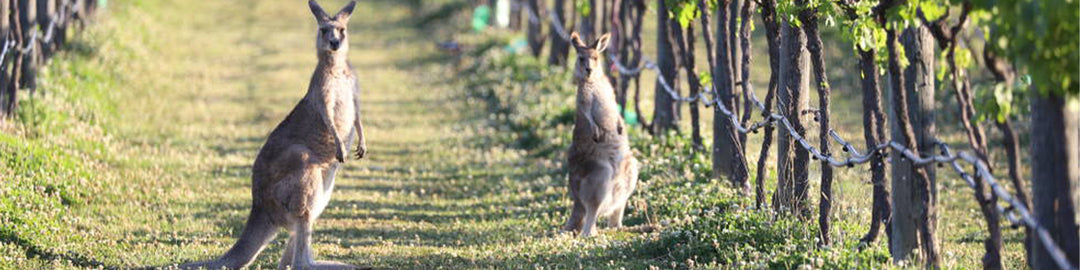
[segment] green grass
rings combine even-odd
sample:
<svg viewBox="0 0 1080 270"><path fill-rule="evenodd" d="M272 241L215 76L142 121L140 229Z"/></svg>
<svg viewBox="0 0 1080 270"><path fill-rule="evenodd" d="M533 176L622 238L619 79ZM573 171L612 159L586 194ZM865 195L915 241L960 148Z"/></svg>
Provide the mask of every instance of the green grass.
<svg viewBox="0 0 1080 270"><path fill-rule="evenodd" d="M645 165L625 223L631 226L653 225L657 231L607 230L594 239L579 239L558 232L568 205L563 164L573 118L573 90L566 70L501 51L508 33L467 34L457 6L361 0L350 25L351 61L360 77L370 156L362 161L350 160L339 174L335 196L316 226L315 244L316 257L385 269L506 269L831 268L854 269L890 267L887 248L879 243L857 252L856 241L867 228L869 188L864 170L839 170L833 247L815 247L816 225L759 210L719 181L708 178L709 157L690 152L686 136L673 134L658 140L631 129L635 151ZM135 0L115 2L43 70L37 95L22 100L18 118L0 136L0 269L81 269L103 267L158 266L211 258L224 252L240 232L250 203L250 166L266 135L303 95L316 60L313 54L314 21L302 3L255 1L165 1ZM946 267L975 268L982 251L977 240L985 235L969 191L954 176L943 173L941 227ZM453 37L478 49L461 58L459 69L449 64L455 59L435 49L434 42ZM1019 232L1006 232L1006 266L1023 267ZM275 268L283 246L281 235L258 259L253 268ZM852 139L861 133L856 114L840 115L843 135ZM851 109L857 101L841 97L838 110ZM756 158L759 137L751 136L749 153ZM328 10L340 7L344 1L323 1Z"/></svg>

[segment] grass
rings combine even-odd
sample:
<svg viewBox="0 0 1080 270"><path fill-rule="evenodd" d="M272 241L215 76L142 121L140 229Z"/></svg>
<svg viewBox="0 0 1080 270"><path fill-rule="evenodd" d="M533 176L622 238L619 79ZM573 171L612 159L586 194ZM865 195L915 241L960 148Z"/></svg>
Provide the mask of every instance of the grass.
<svg viewBox="0 0 1080 270"><path fill-rule="evenodd" d="M385 269L532 269L887 268L887 249L880 243L858 252L854 243L867 226L869 187L859 169L838 171L835 245L820 250L813 245L816 226L753 208L721 182L708 178L708 158L689 151L687 137L673 134L658 140L632 129L634 149L646 166L626 220L627 225L657 224L658 231L608 230L594 239L579 239L558 232L568 205L562 161L573 116L572 90L567 72L526 57L505 53L499 44L512 37L509 33L464 34L466 25L452 14L460 6L361 0L350 25L351 61L360 76L370 157L362 161L349 160L340 174L333 200L316 225L316 257ZM302 96L315 61L313 50L314 21L302 4L261 1L163 1L116 1L43 70L38 94L22 100L19 116L0 137L0 269L72 269L166 265L209 258L223 253L239 234L250 203L250 165L266 135ZM974 268L981 253L982 224L968 190L948 174L943 180L941 226L946 267ZM461 70L448 65L454 58L436 50L434 41L455 36L467 44L489 44L463 58ZM1019 232L1007 232L1006 265L1022 268ZM275 268L285 238L281 236L258 259L252 268ZM859 134L859 126L841 119L845 135ZM328 10L340 7L344 1L323 1ZM751 135L750 153L756 153L757 138Z"/></svg>

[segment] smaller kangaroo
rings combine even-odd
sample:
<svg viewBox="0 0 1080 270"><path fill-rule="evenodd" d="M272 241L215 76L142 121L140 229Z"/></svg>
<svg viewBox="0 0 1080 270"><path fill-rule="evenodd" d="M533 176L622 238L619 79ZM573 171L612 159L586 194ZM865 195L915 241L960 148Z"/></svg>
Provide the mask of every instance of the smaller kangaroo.
<svg viewBox="0 0 1080 270"><path fill-rule="evenodd" d="M574 81L577 86L576 104L577 108L571 146L568 152L569 190L574 204L563 231L581 231L580 237L589 237L596 233L597 217L608 217L608 227L622 227L622 218L627 200L636 188L639 163L632 155L624 121L621 117L615 101L614 91L605 74L601 56L608 44L609 34L605 34L590 46L586 46L575 31L571 36L578 58L574 74Z"/></svg>
<svg viewBox="0 0 1080 270"><path fill-rule="evenodd" d="M307 93L284 120L272 131L256 158L252 170L252 208L239 239L224 255L214 260L180 265L182 269L202 268L207 269L236 269L248 266L277 234L280 228L289 229L290 237L279 265L279 269L358 269L354 266L335 262L314 261L311 246L314 222L328 204L333 190L335 175L353 138L358 137L359 143L356 150L356 158L363 158L366 147L360 115L357 79L348 61L347 23L356 4L353 0L334 16L328 15L314 0L310 0L308 4L318 23L316 42L318 64L308 86Z"/></svg>

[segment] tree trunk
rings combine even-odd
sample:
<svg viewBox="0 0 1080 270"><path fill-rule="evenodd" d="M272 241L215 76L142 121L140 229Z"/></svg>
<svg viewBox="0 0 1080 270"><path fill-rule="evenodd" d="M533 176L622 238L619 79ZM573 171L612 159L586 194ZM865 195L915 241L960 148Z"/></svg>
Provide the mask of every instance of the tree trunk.
<svg viewBox="0 0 1080 270"><path fill-rule="evenodd" d="M28 45L33 49L28 53L24 53L16 54L22 58L20 68L20 85L32 92L36 87L36 68L38 64L36 54L40 52L39 48L35 43L38 41L30 39L34 36L30 33L36 24L36 0L17 0L19 3L19 23L21 27L22 37L21 43L17 44L20 48L24 48Z"/></svg>
<svg viewBox="0 0 1080 270"><path fill-rule="evenodd" d="M581 14L581 23L579 24L578 33L583 40L591 41L596 39L597 23L597 13L602 11L600 10L596 0L581 0L586 2L589 7L589 12L585 14ZM581 10L575 10L573 14L579 14Z"/></svg>
<svg viewBox="0 0 1080 270"><path fill-rule="evenodd" d="M49 29L49 26L54 19L53 17L55 10L54 0L38 0L36 5L37 23L42 32L41 34L43 38L45 34ZM53 49L52 44L41 43L39 46L41 50L38 54L40 64L45 62L43 61L51 56Z"/></svg>
<svg viewBox="0 0 1080 270"><path fill-rule="evenodd" d="M567 59L569 51L569 41L565 40L552 28L551 34L549 34L551 41L550 51L548 61L549 65L560 66L565 66L567 63ZM556 23L563 26L568 30L566 23L565 0L555 0L553 14Z"/></svg>
<svg viewBox="0 0 1080 270"><path fill-rule="evenodd" d="M876 50L872 49L859 51L860 59L859 64L861 69L862 81L861 81L863 96L862 100L863 110L864 137L867 149L874 149L879 144L886 141L885 132L885 118L881 108L881 96L876 58ZM885 175L884 150L874 154L870 159L871 181L873 186L872 213L870 229L860 241L864 243L871 243L875 241L878 235L880 227L884 224L886 235L891 235L891 225L892 203L890 199L889 180Z"/></svg>
<svg viewBox="0 0 1080 270"><path fill-rule="evenodd" d="M694 56L695 46L695 37L693 24L689 24L686 29L679 29L679 27L674 27L675 32L684 32L680 34L675 34L678 38L677 42L682 60L682 65L687 76L690 92L690 96L697 96L702 87L696 72L696 68ZM700 115L698 102L692 102L688 104L691 117L692 139L693 147L695 151L700 151L704 150L703 141L700 131Z"/></svg>
<svg viewBox="0 0 1080 270"><path fill-rule="evenodd" d="M730 37L730 18L728 5L731 5L732 0L718 1L715 39L716 50L714 53L717 63L711 72L713 83L717 95L717 101L722 103L727 108L734 111L733 88L734 81L732 51L728 48L733 41ZM730 176L734 170L734 164L731 153L732 147L737 141L738 136L732 132L733 127L717 106L714 110L714 121L713 166L714 177L720 178L726 176ZM731 182L735 179L727 179Z"/></svg>
<svg viewBox="0 0 1080 270"><path fill-rule="evenodd" d="M728 40L729 62L731 77L732 106L727 107L735 114L738 115L742 108L741 103L742 99L741 86L740 82L741 76L741 58L738 34L739 28L738 24L742 0L730 0L730 4L727 5L728 9L727 16L728 29L727 32L729 37ZM745 145L745 139L746 135L741 133L735 132L736 138L740 145Z"/></svg>
<svg viewBox="0 0 1080 270"><path fill-rule="evenodd" d="M522 5L521 0L514 0L510 2L510 17L509 28L515 32L521 31L522 27Z"/></svg>
<svg viewBox="0 0 1080 270"><path fill-rule="evenodd" d="M527 14L528 21L527 34L527 40L533 56L539 58L542 52L543 46L545 42L545 38L542 32L543 24L547 19L545 15L546 13L546 0L527 0L528 10L532 10Z"/></svg>
<svg viewBox="0 0 1080 270"><path fill-rule="evenodd" d="M782 82L781 77L782 70L780 66L781 52L781 41L779 25L776 19L776 0L764 0L761 11L763 24L765 28L768 47L770 68L770 76L768 92L765 99L764 104L766 108L762 115L767 118L772 112L773 100ZM755 196L756 206L759 208L764 207L765 202L764 187L764 180L766 173L765 167L768 157L768 153L773 140L773 135L774 125L767 125L764 129L763 143L759 155L757 166L757 175Z"/></svg>
<svg viewBox="0 0 1080 270"><path fill-rule="evenodd" d="M601 16L599 17L600 21L598 22L597 29L600 34L607 33L609 32L611 10L612 6L612 2L617 0L601 0L600 3L600 7L594 7L594 11L595 10L599 11Z"/></svg>
<svg viewBox="0 0 1080 270"><path fill-rule="evenodd" d="M57 8L59 16L63 16L63 18L56 18L62 22L57 24L57 33L53 40L54 48L58 50L63 47L66 43L66 38L67 28L71 20L70 19L71 9L70 5L67 7L63 7L64 3L69 3L74 1L55 0L55 5Z"/></svg>
<svg viewBox="0 0 1080 270"><path fill-rule="evenodd" d="M0 125L14 113L10 108L14 106L15 102L17 88L12 84L14 72L9 68L7 59L11 58L9 55L0 60L0 88ZM12 27L11 17L13 6L12 0L0 0L0 34L5 42L15 37L11 35ZM9 51L9 54L13 53Z"/></svg>
<svg viewBox="0 0 1080 270"><path fill-rule="evenodd" d="M714 34L711 21L713 17L709 12L710 11L706 0L698 0L698 9L702 12L700 19L703 36L703 40L706 47L706 57L709 67L710 73L715 71L717 69L716 50L714 50Z"/></svg>
<svg viewBox="0 0 1080 270"><path fill-rule="evenodd" d="M1069 101L1062 97L1054 94L1046 95L1039 94L1037 87L1032 87L1031 120L1032 193L1033 213L1038 222L1049 231L1053 239L1060 247L1073 266L1077 265L1080 254L1080 240L1076 210L1080 207L1080 140L1080 112L1075 98ZM1032 248L1030 260L1034 269L1059 269L1037 237L1033 237L1030 247Z"/></svg>
<svg viewBox="0 0 1080 270"><path fill-rule="evenodd" d="M975 185L975 196L980 205L980 210L985 218L989 236L984 241L984 248L986 251L982 259L983 269L990 270L998 270L1002 269L1001 256L1002 238L1000 224L1000 214L996 208L998 197L982 179L976 174Z"/></svg>
<svg viewBox="0 0 1080 270"><path fill-rule="evenodd" d="M802 33L801 29L787 23L782 23L782 43L785 51L779 65L784 71L780 77L785 81L784 88L778 89L778 103L782 108L782 112L799 135L805 137L805 129L802 124L800 111L804 111L808 104L809 73L805 72L809 67L808 54L806 47L806 38ZM808 210L804 208L806 202L808 185L808 172L807 168L809 157L807 150L798 145L787 129L781 123L777 123L780 128L779 132L778 155L778 179L777 190L774 196L774 207L790 211L804 217L808 216Z"/></svg>
<svg viewBox="0 0 1080 270"><path fill-rule="evenodd" d="M993 168L982 126L973 120L975 116L975 108L973 104L973 96L968 79L963 69L958 68L955 56L957 45L957 33L961 30L967 19L967 8L959 18L958 25L952 28L951 35L947 36L941 31L929 31L934 34L937 41L945 47L948 67L952 74L953 87L958 104L960 108L961 124L968 139L969 144L980 160L985 164L992 174ZM1002 240L1000 226L1000 215L997 209L997 196L990 189L989 185L977 173L974 178L974 196L985 219L989 236L984 242L985 253L982 260L984 269L991 270L1002 270L1001 255ZM944 19L926 26L944 27Z"/></svg>
<svg viewBox="0 0 1080 270"><path fill-rule="evenodd" d="M657 1L657 15L658 19L657 36L657 46L658 50L657 63L660 70L659 76L665 80L675 93L679 93L677 79L676 61L671 41L670 24L674 23L668 16L668 11L664 1ZM655 113L652 123L653 129L653 133L662 135L668 130L678 128L679 111L677 102L664 88L658 78L655 88Z"/></svg>
<svg viewBox="0 0 1080 270"><path fill-rule="evenodd" d="M641 49L642 44L641 35L641 30L646 6L643 0L621 0L622 5L619 10L620 15L624 23L620 25L619 31L624 33L620 45L620 50L619 61L630 67L635 67L640 64L642 56ZM619 82L617 85L618 89L617 101L621 108L627 108L627 99L629 87L631 80L636 82L639 74L632 75L622 75L618 76ZM626 29L626 21L630 22L630 27ZM641 117L638 111L639 121L645 121ZM635 111L638 105L635 101ZM639 87L636 83L634 87ZM625 30L629 30L628 34Z"/></svg>
<svg viewBox="0 0 1080 270"><path fill-rule="evenodd" d="M1032 203L1028 193L1029 192L1024 183L1025 182L1020 174L1021 166L1019 154L1020 152L1020 142L1018 136L1013 128L1010 120L1007 118L1002 122L994 121L997 127L1003 134L1004 147L1006 151L1008 162L1009 175L1011 183L1015 191L1016 198L1022 202L1027 209L1032 209ZM1032 239L1033 231L1029 228L1025 227L1025 236L1024 240L1025 250L1031 250L1029 245ZM1030 258L1030 251L1026 256Z"/></svg>
<svg viewBox="0 0 1080 270"><path fill-rule="evenodd" d="M812 70L816 83L819 100L819 112L816 118L819 123L819 146L821 154L827 157L831 156L829 133L830 129L829 114L830 89L828 77L825 71L825 63L822 51L823 45L818 28L818 19L816 10L807 9L800 12L800 17L808 42L807 46L811 56ZM831 210L833 193L832 188L832 168L828 161L821 160L821 187L819 205L819 215L818 219L820 230L820 245L829 245L830 241L829 232L829 218Z"/></svg>
<svg viewBox="0 0 1080 270"><path fill-rule="evenodd" d="M12 64L10 68L11 78L5 86L8 90L9 95L6 98L5 111L12 116L16 111L18 107L18 91L22 86L23 67L25 58L23 53L19 49L25 46L27 36L24 35L22 19L24 10L22 0L10 0L11 5L9 10L13 13L8 18L10 25L11 36L15 41L15 47L13 47L11 52Z"/></svg>
<svg viewBox="0 0 1080 270"><path fill-rule="evenodd" d="M1009 178L1015 192L1016 198L1028 209L1032 209L1030 197L1028 195L1028 191L1020 174L1021 166L1019 154L1020 150L1020 142L1018 136L1012 126L1010 118L1006 117L1003 121L993 121L998 129L1002 132L1003 140L1003 146L1006 150ZM1011 64L1006 60L1001 58L991 50L983 50L984 63L989 71L994 75L997 82L1007 85L1013 85L1016 76L1015 71ZM1031 249L1030 244L1033 236L1031 228L1024 226L1025 236L1023 241L1028 261L1028 266L1031 266L1030 253Z"/></svg>
<svg viewBox="0 0 1080 270"><path fill-rule="evenodd" d="M900 54L898 35L894 29L887 30L887 44L889 48L889 68L891 81L893 126L893 140L900 142L917 154L922 153L933 153L933 92L934 88L933 55L933 46L929 32L923 26L906 32L904 51L908 52L909 65L906 72L901 72L899 60ZM935 223L935 201L936 193L932 176L932 166L917 167L899 153L894 151L893 166L893 216L891 242L891 250L894 260L905 260L917 245L922 247L922 255L928 267L936 267L939 262L934 241Z"/></svg>
<svg viewBox="0 0 1080 270"><path fill-rule="evenodd" d="M679 24L674 19L670 19L668 25L668 35L671 39L669 41L671 45L674 65L675 68L674 75L677 81L680 76L679 73L680 68L684 66L683 59L684 53L685 53L683 45L681 44L684 35L683 30ZM681 114L681 107L682 105L680 101L675 101L677 113ZM674 124L676 129L681 131L678 123L681 119L676 120ZM687 74L688 77L692 75ZM692 79L687 78L688 81ZM673 87L676 86L668 84Z"/></svg>
<svg viewBox="0 0 1080 270"><path fill-rule="evenodd" d="M614 50L615 58L608 60L624 64L628 62L630 52L631 34L628 30L628 23L632 15L631 4L632 0L615 0L612 22L612 40L614 41L608 50ZM626 107L628 85L625 85L628 75L615 72L609 72L609 78L614 76L615 81L614 86L616 103L623 112L624 115L630 109Z"/></svg>
<svg viewBox="0 0 1080 270"><path fill-rule="evenodd" d="M713 131L714 136L713 151L713 171L714 177L728 176L733 185L748 194L750 192L745 159L742 155L742 145L738 142L739 134L736 130L732 119L723 114L719 106L714 106ZM733 33L736 29L731 27L734 23L730 21L737 19L737 12L730 14L730 8L723 8L732 5L736 5L729 0L720 2L721 6L718 10L717 34L716 49L717 69L712 72L716 91L720 102L733 113L737 112L735 109L736 99L734 83L736 78L733 69L736 55L732 53L731 47L736 47Z"/></svg>
<svg viewBox="0 0 1080 270"><path fill-rule="evenodd" d="M612 36L608 41L608 48L604 54L607 61L609 67L611 62L622 59L622 50L619 50L626 39L623 35L622 24L621 18L622 14L619 10L622 5L622 0L604 0L604 19L599 23L604 27L600 27L600 33L608 33ZM603 73L611 84L611 90L615 91L616 101L618 105L622 87L620 77L622 77L621 73L608 71ZM620 104L619 107L619 116L625 118L627 109Z"/></svg>
<svg viewBox="0 0 1080 270"><path fill-rule="evenodd" d="M756 10L756 2L748 0L744 2L742 7L739 34L741 45L740 54L742 61L740 67L739 74L741 90L744 103L743 106L743 113L741 121L743 126L748 126L755 106L749 97L754 94L752 84L750 81L750 68L752 61L751 32L752 21L753 15ZM740 144L744 146L746 145L747 134L741 134L740 139Z"/></svg>

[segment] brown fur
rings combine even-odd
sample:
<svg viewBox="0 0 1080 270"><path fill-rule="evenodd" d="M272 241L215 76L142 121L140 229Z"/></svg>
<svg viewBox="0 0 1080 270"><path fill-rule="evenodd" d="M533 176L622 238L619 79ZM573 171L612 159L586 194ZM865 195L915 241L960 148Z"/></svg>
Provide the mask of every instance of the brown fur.
<svg viewBox="0 0 1080 270"><path fill-rule="evenodd" d="M577 108L572 144L568 153L569 181L569 191L574 203L570 216L563 229L565 231L581 231L581 236L586 237L592 236L596 230L596 222L599 217L607 217L609 227L621 227L623 212L628 199L636 187L639 162L632 156L624 123L617 108L613 89L605 75L601 60L603 51L606 47L609 36L605 34L590 46L586 46L574 32L572 36L578 56L578 62L575 70L574 79L578 87L576 104Z"/></svg>
<svg viewBox="0 0 1080 270"><path fill-rule="evenodd" d="M328 16L315 1L311 0L309 6L319 23L319 33L316 40L319 63L311 79L307 93L291 112L272 132L256 158L252 170L252 209L241 236L231 249L217 260L182 265L181 268L234 269L247 266L276 235L279 229L283 227L289 230L291 236L278 268L305 269L355 269L356 267L342 263L314 261L311 249L312 226L327 204L333 189L335 173L344 157L353 137L360 137L355 156L362 158L366 151L363 129L360 119L357 80L346 58L348 50L346 35L346 24L356 2L351 2L335 16Z"/></svg>

